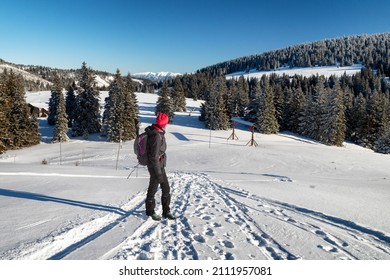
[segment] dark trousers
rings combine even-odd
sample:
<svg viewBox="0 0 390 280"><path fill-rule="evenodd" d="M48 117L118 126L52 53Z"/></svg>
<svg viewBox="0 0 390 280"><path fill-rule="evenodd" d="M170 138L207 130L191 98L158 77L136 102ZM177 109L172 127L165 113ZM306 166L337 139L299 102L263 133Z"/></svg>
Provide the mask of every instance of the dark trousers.
<svg viewBox="0 0 390 280"><path fill-rule="evenodd" d="M170 188L168 180L166 175L165 168L162 168L162 175L160 178L153 168L148 168L150 176L149 186L148 188L147 195L145 203L146 211L146 215L149 216L153 215L155 212L155 195L158 189L159 184L162 190L161 200L163 215L168 213L170 210L170 206L169 208L171 197L170 192Z"/></svg>

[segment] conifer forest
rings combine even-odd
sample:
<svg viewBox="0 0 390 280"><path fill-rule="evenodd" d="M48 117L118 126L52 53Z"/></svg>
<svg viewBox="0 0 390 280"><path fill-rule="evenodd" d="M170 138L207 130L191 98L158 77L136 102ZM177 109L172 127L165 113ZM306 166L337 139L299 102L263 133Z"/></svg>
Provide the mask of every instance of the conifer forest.
<svg viewBox="0 0 390 280"><path fill-rule="evenodd" d="M51 95L49 106L48 123L54 126L53 142L65 142L71 137L83 137L87 139L90 134L99 133L112 142L129 141L135 138L137 129L138 107L135 91L152 92L157 90L159 97L155 112L165 112L174 122L174 112L186 110L185 98L204 99L200 118L208 129L219 130L231 129L231 117L238 117L253 123L258 133L271 134L286 130L309 137L327 145L342 146L344 141L350 141L381 153L390 153L390 86L389 82L390 70L390 33L353 36L302 44L283 49L236 59L200 69L195 73L186 74L154 84L147 82L141 85L132 79L130 75L124 76L118 71L114 74L108 88L98 89L95 79L96 75L110 75L88 68L84 62L80 70L74 71L77 75L67 75L69 71L33 66L23 66L24 70L49 80ZM25 99L26 90L47 90L47 85L31 84L12 71L5 70L0 76L0 153L10 150L38 144L40 140L37 121L31 114ZM298 75L291 76L271 74L249 79L242 76L227 78L227 74L257 70L271 70L281 67L307 67L333 65L342 66L362 63L363 69L354 75L346 75L325 77L317 75L306 77ZM100 90L108 90L108 97L104 102L104 109L100 105Z"/></svg>

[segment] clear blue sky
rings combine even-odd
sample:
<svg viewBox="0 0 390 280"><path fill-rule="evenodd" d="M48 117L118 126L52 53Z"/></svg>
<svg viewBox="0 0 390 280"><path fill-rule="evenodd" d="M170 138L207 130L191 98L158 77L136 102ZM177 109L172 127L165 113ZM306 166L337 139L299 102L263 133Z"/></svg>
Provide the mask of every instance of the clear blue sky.
<svg viewBox="0 0 390 280"><path fill-rule="evenodd" d="M113 73L118 69L124 74L151 71L191 72L216 63L244 56L282 48L301 43L350 35L382 33L390 31L390 1L386 0L321 0L300 1L296 0L256 0L160 0L76 0L2 0L0 6L0 58L13 63L39 65L68 69L80 68L83 61L94 69L108 71Z"/></svg>

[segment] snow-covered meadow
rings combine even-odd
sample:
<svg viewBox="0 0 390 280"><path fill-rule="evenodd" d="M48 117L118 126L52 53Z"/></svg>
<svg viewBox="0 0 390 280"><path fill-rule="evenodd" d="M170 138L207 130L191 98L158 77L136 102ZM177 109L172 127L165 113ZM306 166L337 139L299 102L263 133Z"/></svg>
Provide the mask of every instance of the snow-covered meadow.
<svg viewBox="0 0 390 280"><path fill-rule="evenodd" d="M248 72L238 72L227 75L227 78L242 76L246 78L261 78L261 76L275 74L280 76L285 75L289 76L300 75L307 77L315 75L323 76L328 78L332 75L339 77L345 74L348 76L353 75L361 71L364 65L360 64L356 64L349 66L325 66L303 67L295 67L291 68L287 66L288 67L281 67L274 70L266 71L258 71L255 69L253 69Z"/></svg>
<svg viewBox="0 0 390 280"><path fill-rule="evenodd" d="M167 171L172 188L172 209L178 217L177 221L154 222L144 215L144 202L148 181L147 169L135 167L137 163L132 151L133 141L120 144L106 142L97 135L88 141L76 139L60 144L50 144L51 128L46 126L46 120L40 120L42 143L34 147L8 152L0 156L1 176L0 201L0 260L43 260L50 259L99 260L103 259L230 260L390 260L390 156L376 153L349 143L340 148L327 146L287 132L274 135L254 134L258 147L246 145L252 136L247 126L239 126L235 131L239 140L227 140L233 131L208 131L198 119L200 102L188 100L187 107L192 113L177 113L172 124L167 127L168 157ZM153 122L156 95L137 93L143 128ZM27 94L27 102L46 103L50 92Z"/></svg>

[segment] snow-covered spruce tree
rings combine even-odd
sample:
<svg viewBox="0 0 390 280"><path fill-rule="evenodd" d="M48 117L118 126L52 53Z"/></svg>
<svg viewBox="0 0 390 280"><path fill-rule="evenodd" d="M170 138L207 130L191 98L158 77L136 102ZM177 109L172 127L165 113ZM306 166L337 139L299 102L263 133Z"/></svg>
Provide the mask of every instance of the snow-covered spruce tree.
<svg viewBox="0 0 390 280"><path fill-rule="evenodd" d="M116 74L109 87L109 96L106 98L104 115L102 133L107 136L108 141L113 142L126 141L134 139L136 135L136 125L135 123L138 117L138 109L137 102L133 87L132 81L130 75L126 78L122 77L119 70L117 70Z"/></svg>
<svg viewBox="0 0 390 280"><path fill-rule="evenodd" d="M343 82L342 78L340 81L341 88L344 93L343 99L344 99L345 112L346 124L346 130L345 137L346 139L350 139L351 137L351 129L350 124L351 126L351 119L353 107L353 102L354 96L351 89L342 84Z"/></svg>
<svg viewBox="0 0 390 280"><path fill-rule="evenodd" d="M273 91L269 83L267 83L264 91L259 95L259 99L258 101L259 105L258 110L256 116L256 120L255 125L258 131L265 134L274 134L279 132L279 126L276 117L276 112L274 102L274 98Z"/></svg>
<svg viewBox="0 0 390 280"><path fill-rule="evenodd" d="M353 98L353 102L351 112L349 118L349 131L350 139L356 143L360 145L366 146L367 141L365 138L367 134L367 128L368 124L367 119L367 113L366 109L367 105L367 101L361 92L359 95Z"/></svg>
<svg viewBox="0 0 390 280"><path fill-rule="evenodd" d="M377 139L379 139L385 130L389 121L389 99L388 95L378 91L375 89L372 93L368 95L367 108L367 112L368 132L367 130L368 147L373 148Z"/></svg>
<svg viewBox="0 0 390 280"><path fill-rule="evenodd" d="M55 125L56 123L57 110L59 105L60 93L62 93L63 87L60 78L58 74L56 74L54 78L53 88L51 90L51 96L49 100L49 106L48 111L49 111L47 119L49 125Z"/></svg>
<svg viewBox="0 0 390 280"><path fill-rule="evenodd" d="M89 136L89 134L96 133L100 132L101 128L100 102L100 98L99 91L95 87L95 77L92 71L86 67L86 63L84 62L81 69L81 78L78 89L79 93L76 98L77 107L75 115L74 122L72 128L72 136L82 136L87 139Z"/></svg>
<svg viewBox="0 0 390 280"><path fill-rule="evenodd" d="M285 106L284 115L284 122L286 126L285 129L297 133L299 132L300 119L303 114L305 107L306 102L306 98L300 86L287 91L287 96L285 102L286 102Z"/></svg>
<svg viewBox="0 0 390 280"><path fill-rule="evenodd" d="M274 86L271 87L273 87L275 112L275 116L277 120L279 127L279 128L283 126L284 123L283 114L285 103L285 98L281 85L273 82Z"/></svg>
<svg viewBox="0 0 390 280"><path fill-rule="evenodd" d="M227 83L227 91L225 96L226 108L229 118L234 117L238 117L239 115L239 99L237 87L237 82L235 78L231 78Z"/></svg>
<svg viewBox="0 0 390 280"><path fill-rule="evenodd" d="M33 145L39 144L40 138L38 131L38 125L36 121L30 113L30 111L25 99L24 81L22 77L15 75L13 71L9 71L11 73L3 75L5 79L4 84L5 97L9 100L9 109L7 113L7 117L9 122L8 132L9 140L9 148L13 149L32 146Z"/></svg>
<svg viewBox="0 0 390 280"><path fill-rule="evenodd" d="M122 140L125 141L135 139L136 135L137 135L139 114L138 103L137 98L135 92L133 81L129 73L125 79L125 89L123 98L124 108L123 120L124 124L124 131L122 136Z"/></svg>
<svg viewBox="0 0 390 280"><path fill-rule="evenodd" d="M343 97L343 92L340 87L336 79L335 84L332 89L328 90L326 106L326 110L325 110L321 120L320 134L320 138L321 142L325 144L330 145L342 146L345 139L346 126L345 109Z"/></svg>
<svg viewBox="0 0 390 280"><path fill-rule="evenodd" d="M173 90L172 88L171 94L173 107L173 111L176 112L185 112L186 110L186 102L184 89L181 81L180 77L176 77L174 81Z"/></svg>
<svg viewBox="0 0 390 280"><path fill-rule="evenodd" d="M68 120L67 116L66 111L65 101L63 92L61 90L58 95L58 106L56 109L57 115L56 113L55 120L55 126L53 134L52 143L65 142L69 141L69 138L67 134L68 130ZM57 78L55 82L56 84L57 82ZM59 78L58 81L60 81Z"/></svg>
<svg viewBox="0 0 390 280"><path fill-rule="evenodd" d="M244 77L242 76L240 76L237 83L238 105L238 116L240 117L244 117L246 108L247 108L249 102L248 91L248 86L246 81Z"/></svg>
<svg viewBox="0 0 390 280"><path fill-rule="evenodd" d="M245 119L246 120L250 122L256 122L257 118L257 114L258 110L261 105L260 102L260 98L261 90L260 83L258 79L256 79L256 82L252 81L254 84L252 88L250 96L253 98L250 101L246 110Z"/></svg>
<svg viewBox="0 0 390 280"><path fill-rule="evenodd" d="M390 121L387 125L387 126L378 139L375 143L374 150L377 152L386 154L390 154Z"/></svg>
<svg viewBox="0 0 390 280"><path fill-rule="evenodd" d="M155 112L156 116L159 112L162 112L168 115L170 122L171 122L174 115L174 109L172 101L170 97L168 85L167 81L165 80L160 90L159 95L160 95L157 101Z"/></svg>
<svg viewBox="0 0 390 280"><path fill-rule="evenodd" d="M229 119L226 111L225 102L223 98L223 94L227 92L226 79L222 76L217 76L213 82L209 90L208 98L202 107L202 114L204 118L205 124L208 129L217 130L225 130L229 128Z"/></svg>
<svg viewBox="0 0 390 280"><path fill-rule="evenodd" d="M326 106L326 93L324 83L324 76L318 78L318 80L313 92L309 93L307 97L307 102L306 102L302 117L300 118L299 133L320 141L321 136L320 134L322 119L325 114Z"/></svg>
<svg viewBox="0 0 390 280"><path fill-rule="evenodd" d="M230 119L233 117L237 116L237 114L234 114L234 108L230 109L231 104L233 104L233 94L235 91L235 82L234 78L232 78L226 81L227 90L225 94L224 93L223 98L225 102L225 106L228 117Z"/></svg>
<svg viewBox="0 0 390 280"><path fill-rule="evenodd" d="M72 127L74 119L75 119L76 108L77 108L76 96L75 92L77 88L75 82L73 82L72 85L69 85L66 95L66 113L68 117L68 127Z"/></svg>
<svg viewBox="0 0 390 280"><path fill-rule="evenodd" d="M105 104L103 116L102 127L101 132L103 136L107 136L108 141L120 141L120 134L122 130L122 123L120 120L120 111L122 111L120 99L121 92L123 88L123 80L118 69L114 77L114 80L110 83L108 96L105 100Z"/></svg>
<svg viewBox="0 0 390 280"><path fill-rule="evenodd" d="M198 98L200 94L199 93L199 87L198 82L194 75L192 75L190 76L189 87L189 92L187 97L192 98L196 101Z"/></svg>

